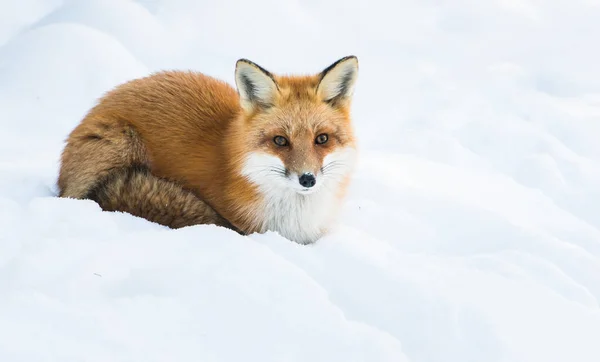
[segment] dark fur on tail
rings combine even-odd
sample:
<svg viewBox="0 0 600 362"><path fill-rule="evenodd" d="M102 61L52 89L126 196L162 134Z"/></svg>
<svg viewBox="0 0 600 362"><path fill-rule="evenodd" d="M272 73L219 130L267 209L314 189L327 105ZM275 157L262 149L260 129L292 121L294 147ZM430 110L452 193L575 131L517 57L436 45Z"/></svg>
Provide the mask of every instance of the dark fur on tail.
<svg viewBox="0 0 600 362"><path fill-rule="evenodd" d="M179 228L199 224L214 224L239 231L211 207L189 191L185 190L173 182L156 177L144 165L137 165L114 169L94 185L83 198L93 200L99 204L104 211L117 211L126 212L172 228Z"/></svg>

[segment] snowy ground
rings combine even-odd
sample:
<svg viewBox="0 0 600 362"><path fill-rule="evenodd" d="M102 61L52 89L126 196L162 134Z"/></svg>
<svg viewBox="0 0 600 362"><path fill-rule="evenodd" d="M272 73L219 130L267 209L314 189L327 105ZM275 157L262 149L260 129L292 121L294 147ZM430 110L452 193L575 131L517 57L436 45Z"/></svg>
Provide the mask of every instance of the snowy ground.
<svg viewBox="0 0 600 362"><path fill-rule="evenodd" d="M600 35L600 3L590 0L487 0L305 1L79 0L0 0L0 347L0 361L225 361L600 362ZM199 226L173 231L128 215L101 212L93 202L55 199L58 158L66 135L101 94L121 82L162 68L196 69L232 82L234 62L247 57L275 72L316 72L348 53L358 55L361 67L353 111L362 151L361 160L338 230L312 246L299 246L273 234L243 236L212 226Z"/></svg>

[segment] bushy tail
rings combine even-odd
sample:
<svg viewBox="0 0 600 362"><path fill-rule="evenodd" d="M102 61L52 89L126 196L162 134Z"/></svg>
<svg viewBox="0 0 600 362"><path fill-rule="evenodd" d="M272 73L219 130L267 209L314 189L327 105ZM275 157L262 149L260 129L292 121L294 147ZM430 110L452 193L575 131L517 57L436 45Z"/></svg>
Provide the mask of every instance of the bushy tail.
<svg viewBox="0 0 600 362"><path fill-rule="evenodd" d="M87 194L84 198L96 201L103 210L126 212L172 228L179 228L199 224L215 224L239 231L207 204L193 194L174 183L154 176L145 166L130 166L114 170L96 184Z"/></svg>

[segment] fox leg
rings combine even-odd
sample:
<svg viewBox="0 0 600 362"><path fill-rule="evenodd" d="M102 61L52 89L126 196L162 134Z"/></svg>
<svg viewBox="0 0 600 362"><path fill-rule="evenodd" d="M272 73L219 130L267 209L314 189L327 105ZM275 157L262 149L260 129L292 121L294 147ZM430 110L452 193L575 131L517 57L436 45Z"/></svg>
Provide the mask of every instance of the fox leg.
<svg viewBox="0 0 600 362"><path fill-rule="evenodd" d="M80 199L91 199L98 203L103 210L126 212L172 228L178 228L199 224L214 224L232 229L238 232L240 231L218 214L211 206L204 202L193 193L170 181L153 175L149 170L147 153L139 134L125 122L117 119L95 119L91 116L88 121L78 126L71 134L62 155L58 184L60 192L58 196Z"/></svg>

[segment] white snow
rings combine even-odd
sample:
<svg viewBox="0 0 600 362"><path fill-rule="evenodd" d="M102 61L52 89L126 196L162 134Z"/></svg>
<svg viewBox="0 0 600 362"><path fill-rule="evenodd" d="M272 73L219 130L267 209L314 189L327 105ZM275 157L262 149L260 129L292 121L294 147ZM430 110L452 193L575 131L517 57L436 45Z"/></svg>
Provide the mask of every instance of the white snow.
<svg viewBox="0 0 600 362"><path fill-rule="evenodd" d="M590 0L321 1L63 0L0 0L0 321L0 361L226 361L595 362L600 361L600 66L600 4ZM58 162L64 139L98 97L118 83L161 69L195 69L233 82L235 60L244 57L280 74L318 72L340 57L356 54L361 64L354 102L354 117L361 148L358 168L337 229L312 246L297 245L272 232L244 237L207 224L174 231L126 214L101 212L96 203L55 198Z"/></svg>

